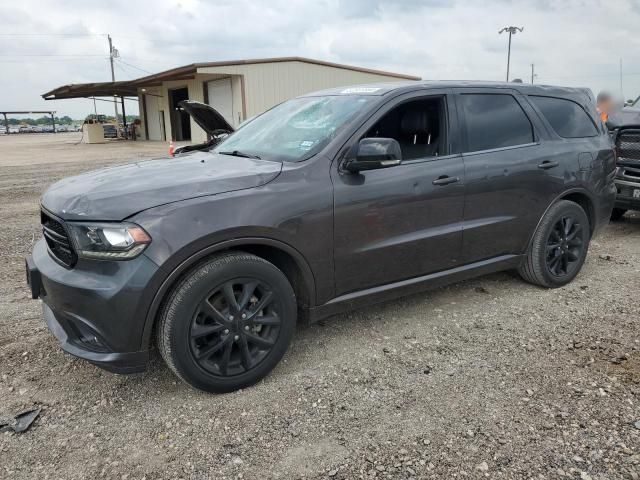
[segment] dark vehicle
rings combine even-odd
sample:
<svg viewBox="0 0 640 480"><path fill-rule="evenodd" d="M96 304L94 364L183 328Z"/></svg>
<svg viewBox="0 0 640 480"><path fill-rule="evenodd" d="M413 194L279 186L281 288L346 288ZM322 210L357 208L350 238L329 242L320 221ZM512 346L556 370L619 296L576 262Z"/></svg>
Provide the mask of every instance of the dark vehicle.
<svg viewBox="0 0 640 480"><path fill-rule="evenodd" d="M106 123L101 126L103 126L104 134L104 138L110 138L114 139L118 138L118 129L116 125L108 123Z"/></svg>
<svg viewBox="0 0 640 480"><path fill-rule="evenodd" d="M640 211L640 107L630 106L611 114L606 124L611 132L615 145L617 156L617 169L615 181L617 192L616 200L611 219L615 221L620 219L628 210L635 210Z"/></svg>
<svg viewBox="0 0 640 480"><path fill-rule="evenodd" d="M191 100L185 100L178 103L178 106L187 112L202 129L207 133L208 141L204 143L183 146L175 149L173 156L194 151L208 151L214 147L230 134L234 132L234 128L227 122L221 114L209 105L199 102Z"/></svg>
<svg viewBox="0 0 640 480"><path fill-rule="evenodd" d="M372 85L324 91L286 101L252 120L209 151L196 151L179 157L125 165L80 175L55 183L42 197L41 221L44 235L26 261L33 298L42 298L45 320L65 351L118 373L139 372L145 368L153 340L172 371L194 387L218 393L252 385L275 367L289 346L297 320L309 321L463 279L502 270L516 269L527 282L552 288L571 282L583 265L590 239L609 219L615 197L615 160L611 138L597 116L591 95L584 90L516 84L419 82Z"/></svg>

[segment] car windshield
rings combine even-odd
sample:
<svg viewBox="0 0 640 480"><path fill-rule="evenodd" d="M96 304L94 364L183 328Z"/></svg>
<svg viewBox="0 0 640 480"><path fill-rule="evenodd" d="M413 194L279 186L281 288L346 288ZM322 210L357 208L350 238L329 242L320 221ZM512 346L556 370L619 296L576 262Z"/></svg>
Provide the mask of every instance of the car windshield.
<svg viewBox="0 0 640 480"><path fill-rule="evenodd" d="M243 126L217 146L213 151L223 154L263 158L273 160L293 162L307 159L316 154L332 140L342 127L355 118L368 105L372 103L373 97L344 95L334 96L306 97L289 100L271 109Z"/></svg>

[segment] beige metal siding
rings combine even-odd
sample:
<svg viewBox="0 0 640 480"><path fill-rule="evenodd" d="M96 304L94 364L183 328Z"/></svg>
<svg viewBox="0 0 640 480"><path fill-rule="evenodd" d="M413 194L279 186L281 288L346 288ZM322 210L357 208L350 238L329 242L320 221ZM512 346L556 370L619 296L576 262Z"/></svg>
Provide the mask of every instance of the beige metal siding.
<svg viewBox="0 0 640 480"><path fill-rule="evenodd" d="M277 104L294 97L315 91L329 88L379 82L393 82L404 81L395 76L366 72L331 66L297 61L280 61L251 64L242 64L199 68L195 78L191 79L163 82L161 87L154 87L160 97L155 97L154 109L164 111L166 133L167 139L172 138L169 104L169 89L188 87L189 99L204 102L204 82L217 79L231 77L233 112L233 125L237 126L247 119L261 113ZM206 141L206 133L191 119L191 143L198 143ZM153 128L150 124L149 129L152 134ZM153 132L152 140L157 135Z"/></svg>
<svg viewBox="0 0 640 480"><path fill-rule="evenodd" d="M296 61L290 62L281 62L215 67L207 67L199 68L197 72L206 74L221 73L244 76L245 85L246 114L247 118L260 113L285 100L314 91L328 88L358 84L380 82L393 82L402 81L396 77Z"/></svg>

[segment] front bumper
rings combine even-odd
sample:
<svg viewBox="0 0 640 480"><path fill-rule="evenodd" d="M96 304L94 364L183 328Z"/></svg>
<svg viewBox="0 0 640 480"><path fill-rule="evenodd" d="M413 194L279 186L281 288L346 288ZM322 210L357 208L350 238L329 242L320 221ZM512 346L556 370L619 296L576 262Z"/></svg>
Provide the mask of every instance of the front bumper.
<svg viewBox="0 0 640 480"><path fill-rule="evenodd" d="M144 326L153 275L158 271L158 267L144 255L128 261L104 261L80 259L73 269L67 269L51 258L44 240L40 240L27 260L27 278L33 297L42 299L44 320L64 351L115 373L136 373L145 369L149 354L142 342Z"/></svg>
<svg viewBox="0 0 640 480"><path fill-rule="evenodd" d="M630 210L640 210L640 197L634 197L634 191L640 191L640 181L636 182L616 178L615 181L617 192L615 204L615 208Z"/></svg>

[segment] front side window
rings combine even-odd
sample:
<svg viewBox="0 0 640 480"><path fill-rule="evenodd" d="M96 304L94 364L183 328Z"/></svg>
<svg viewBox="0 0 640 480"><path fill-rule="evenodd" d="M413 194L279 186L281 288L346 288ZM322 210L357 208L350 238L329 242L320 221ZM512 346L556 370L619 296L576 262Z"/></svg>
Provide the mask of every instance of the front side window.
<svg viewBox="0 0 640 480"><path fill-rule="evenodd" d="M445 104L444 97L426 97L400 104L388 112L367 131L364 137L383 137L397 140L401 148L403 160L412 160L439 156L446 154Z"/></svg>
<svg viewBox="0 0 640 480"><path fill-rule="evenodd" d="M307 159L316 154L330 142L339 131L374 102L375 97L369 96L337 95L333 96L307 97L292 99L277 106L247 123L217 146L213 151L223 154L236 154L242 156L253 156L272 160L293 162Z"/></svg>
<svg viewBox="0 0 640 480"><path fill-rule="evenodd" d="M551 97L537 96L528 96L531 100L540 110L549 123L559 136L566 138L577 138L598 136L598 132L594 123L582 107L576 103L570 100Z"/></svg>
<svg viewBox="0 0 640 480"><path fill-rule="evenodd" d="M467 151L472 152L528 144L534 142L534 136L532 124L515 98L508 94L462 94L459 98L466 124L467 144Z"/></svg>

